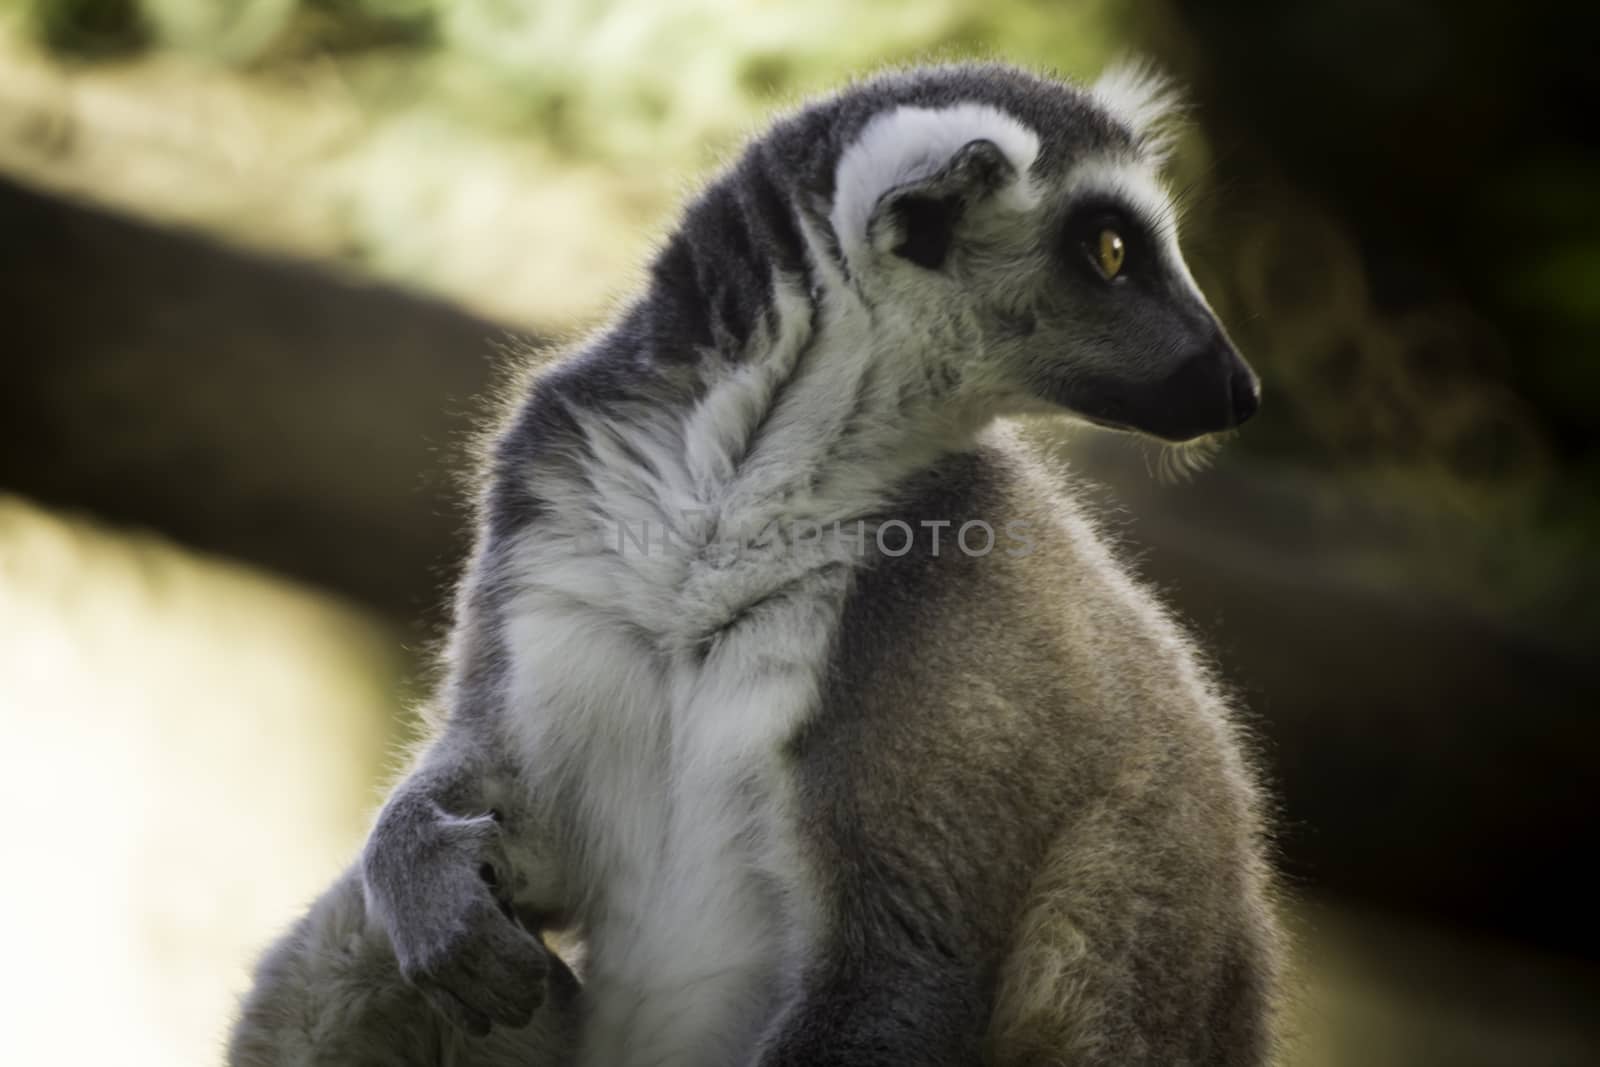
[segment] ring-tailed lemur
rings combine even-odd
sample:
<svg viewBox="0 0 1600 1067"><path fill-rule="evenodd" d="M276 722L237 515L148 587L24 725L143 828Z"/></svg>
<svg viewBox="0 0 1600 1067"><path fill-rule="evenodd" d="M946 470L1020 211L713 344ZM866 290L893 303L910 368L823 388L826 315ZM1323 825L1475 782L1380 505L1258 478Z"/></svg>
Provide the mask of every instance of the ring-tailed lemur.
<svg viewBox="0 0 1600 1067"><path fill-rule="evenodd" d="M576 1063L586 1067L650 1065L1258 1064L1270 1058L1277 945L1255 788L1227 708L1183 635L997 417L1047 411L1178 441L1234 427L1255 412L1259 388L1185 269L1159 177L1168 99L1156 81L1113 75L1088 91L1000 66L959 65L879 76L781 119L691 203L635 301L608 327L529 382L487 457L477 546L459 596L441 730L381 811L362 859L367 904L394 944L400 972L468 1032L526 1024L544 996L549 958L509 910L575 922L588 947Z"/></svg>

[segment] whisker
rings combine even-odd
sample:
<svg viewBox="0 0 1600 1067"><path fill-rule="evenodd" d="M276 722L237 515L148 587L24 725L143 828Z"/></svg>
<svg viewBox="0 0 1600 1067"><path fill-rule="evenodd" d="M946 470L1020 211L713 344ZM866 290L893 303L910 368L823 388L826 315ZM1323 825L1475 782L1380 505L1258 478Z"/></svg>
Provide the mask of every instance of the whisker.
<svg viewBox="0 0 1600 1067"><path fill-rule="evenodd" d="M1182 443L1159 442L1153 452L1146 450L1145 455L1147 472L1161 485L1185 484L1210 467L1221 450L1227 434L1212 434Z"/></svg>

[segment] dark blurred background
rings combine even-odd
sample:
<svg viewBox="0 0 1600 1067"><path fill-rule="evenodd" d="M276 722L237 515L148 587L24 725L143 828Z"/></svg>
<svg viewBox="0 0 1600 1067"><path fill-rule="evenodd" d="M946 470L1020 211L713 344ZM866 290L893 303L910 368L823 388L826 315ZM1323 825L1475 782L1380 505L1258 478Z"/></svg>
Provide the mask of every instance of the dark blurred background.
<svg viewBox="0 0 1600 1067"><path fill-rule="evenodd" d="M1127 51L1154 56L1188 88L1194 115L1172 175L1188 206L1184 242L1198 277L1267 384L1264 413L1197 478L1169 485L1152 450L1124 439L1036 428L1061 461L1092 480L1141 568L1181 609L1243 699L1280 802L1281 849L1303 945L1297 1064L1600 1064L1600 934L1586 862L1593 849L1600 692L1592 659L1600 634L1600 139L1595 136L1597 9L1534 3L1021 2L583 3L578 0L0 0L0 709L17 797L39 806L69 772L96 784L56 803L103 822L135 903L97 920L92 943L119 945L100 992L132 1004L119 1062L203 1062L214 1050L251 952L350 852L400 740L467 536L458 488L466 444L514 336L555 343L596 322L630 283L680 195L777 107L887 62L985 54L1087 77ZM27 907L97 909L100 895L44 888ZM24 838L41 862L82 862L54 833Z"/></svg>

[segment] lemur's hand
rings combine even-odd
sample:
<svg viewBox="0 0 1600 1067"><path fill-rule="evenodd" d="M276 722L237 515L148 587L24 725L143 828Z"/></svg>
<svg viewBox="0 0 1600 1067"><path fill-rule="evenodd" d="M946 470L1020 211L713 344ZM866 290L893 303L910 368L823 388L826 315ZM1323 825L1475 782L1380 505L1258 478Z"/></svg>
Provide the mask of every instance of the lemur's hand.
<svg viewBox="0 0 1600 1067"><path fill-rule="evenodd" d="M486 1034L493 1023L519 1028L528 1024L545 997L551 959L543 942L516 922L508 888L500 882L508 871L498 818L492 814L459 818L434 809L425 816L415 811L386 812L368 846L365 863L368 897L386 925L403 977L420 989L440 1012L471 1034Z"/></svg>

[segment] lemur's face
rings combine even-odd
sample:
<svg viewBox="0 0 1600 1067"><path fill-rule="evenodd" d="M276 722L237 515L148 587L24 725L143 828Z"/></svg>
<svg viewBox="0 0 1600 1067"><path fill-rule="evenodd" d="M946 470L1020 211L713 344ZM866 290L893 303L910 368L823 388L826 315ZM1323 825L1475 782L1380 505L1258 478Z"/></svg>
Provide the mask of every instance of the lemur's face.
<svg viewBox="0 0 1600 1067"><path fill-rule="evenodd" d="M1025 395L1036 397L1099 424L1142 432L1173 442L1231 429L1254 415L1259 403L1259 383L1197 288L1177 247L1171 208L1152 175L1135 164L1095 161L1070 174L1064 188L1036 213L1038 249L1029 259L1030 269L1020 300L1006 301L1003 281L990 279L988 302L976 312L991 321L997 338L1010 329L1009 343L996 346L1005 361L1001 373L1016 375Z"/></svg>
<svg viewBox="0 0 1600 1067"><path fill-rule="evenodd" d="M1157 178L1158 162L1134 143L1091 150L1050 177L1034 172L1038 137L1015 120L991 108L966 105L937 111L904 108L881 119L841 161L841 204L855 212L860 240L843 244L867 297L911 307L910 321L927 326L933 358L950 359L966 390L1000 412L1062 410L1097 424L1179 442L1233 428L1255 413L1260 386L1194 283L1178 249L1171 205ZM849 202L852 163L862 191L873 187L858 174L875 138L878 156L870 162L884 169L885 143L901 153L919 137L908 179L882 192L866 210ZM856 222L836 206L835 228Z"/></svg>

